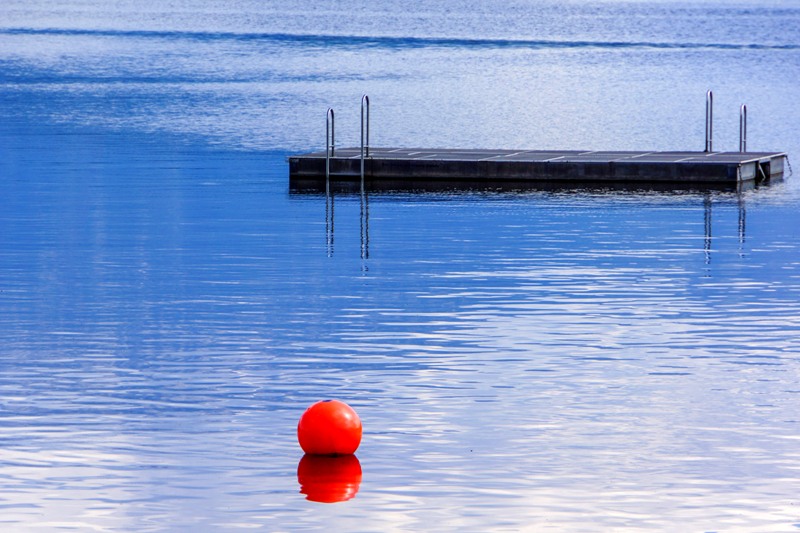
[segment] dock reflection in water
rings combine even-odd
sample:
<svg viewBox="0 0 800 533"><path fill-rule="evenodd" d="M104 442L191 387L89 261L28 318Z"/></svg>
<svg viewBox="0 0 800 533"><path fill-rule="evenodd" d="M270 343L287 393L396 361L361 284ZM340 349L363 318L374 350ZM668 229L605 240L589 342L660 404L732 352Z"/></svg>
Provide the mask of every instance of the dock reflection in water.
<svg viewBox="0 0 800 533"><path fill-rule="evenodd" d="M705 264L710 263L712 258L713 226L713 210L714 192L719 188L696 190L671 189L645 190L639 188L628 191L634 194L657 193L667 197L671 195L683 197L692 193L702 193ZM360 259L365 260L369 259L369 193L364 189L359 194ZM334 207L336 194L333 189L327 187L325 195L325 215L326 249L328 257L332 257L334 252L335 216ZM745 191L739 189L736 193L738 212L738 236L740 256L744 253L743 248L746 238L746 208ZM507 191L493 189L484 193L499 195L520 195L520 201L524 201L524 191L514 189ZM593 192L608 195L623 194L629 188L605 187ZM381 196L381 201L396 198L408 199L408 191L397 197L390 192L384 192ZM425 190L412 193L436 198L440 194ZM448 190L447 194L456 197L460 194L474 194L476 191L456 191ZM584 189L561 188L562 192L584 193ZM314 193L299 193L295 190L295 194L305 195ZM340 193L347 197L353 194ZM367 269L365 262L362 268Z"/></svg>
<svg viewBox="0 0 800 533"><path fill-rule="evenodd" d="M369 194L365 191L359 192L359 217L360 239L360 258L365 261L369 258ZM328 189L325 195L325 221L326 243L326 252L328 257L333 257L335 249L335 194L332 190ZM363 269L367 269L366 263L363 263Z"/></svg>

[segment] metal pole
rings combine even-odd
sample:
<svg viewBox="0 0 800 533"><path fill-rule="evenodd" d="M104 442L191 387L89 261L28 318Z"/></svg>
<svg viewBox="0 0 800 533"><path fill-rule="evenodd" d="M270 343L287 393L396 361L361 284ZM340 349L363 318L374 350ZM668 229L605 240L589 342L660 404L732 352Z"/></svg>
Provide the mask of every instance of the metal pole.
<svg viewBox="0 0 800 533"><path fill-rule="evenodd" d="M364 94L362 97L362 107L361 111L362 123L362 145L364 148L366 157L369 157L369 142L370 102L368 95ZM365 104L366 106L366 122L364 121L365 115Z"/></svg>
<svg viewBox="0 0 800 533"><path fill-rule="evenodd" d="M326 153L326 194L329 194L330 190L330 158L334 156L335 142L335 122L334 111L332 108L328 108L326 118L326 145L325 149Z"/></svg>
<svg viewBox="0 0 800 533"><path fill-rule="evenodd" d="M334 201L331 193L330 180L330 158L334 155L335 145L335 114L333 108L328 108L326 116L326 147L325 145L326 158L326 240L328 256L331 257L333 254L334 232Z"/></svg>
<svg viewBox="0 0 800 533"><path fill-rule="evenodd" d="M739 152L747 152L747 108L745 104L740 105L740 133Z"/></svg>
<svg viewBox="0 0 800 533"><path fill-rule="evenodd" d="M705 152L713 152L713 92L708 89L706 96L706 111Z"/></svg>
<svg viewBox="0 0 800 533"><path fill-rule="evenodd" d="M369 157L369 104L370 106L369 98L365 93L361 100L361 186L363 192L365 180L365 157ZM365 106L366 108L366 124L365 121ZM366 139L365 136L365 123L366 125Z"/></svg>

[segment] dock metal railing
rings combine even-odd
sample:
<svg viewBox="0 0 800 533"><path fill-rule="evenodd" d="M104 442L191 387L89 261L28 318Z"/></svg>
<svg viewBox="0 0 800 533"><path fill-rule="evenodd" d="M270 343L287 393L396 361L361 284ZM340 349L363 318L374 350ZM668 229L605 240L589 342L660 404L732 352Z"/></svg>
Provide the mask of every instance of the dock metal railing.
<svg viewBox="0 0 800 533"><path fill-rule="evenodd" d="M747 107L745 104L741 104L740 108L739 133L740 133L739 140L739 152L746 152L747 138Z"/></svg>
<svg viewBox="0 0 800 533"><path fill-rule="evenodd" d="M369 119L370 101L368 95L364 94L361 100L361 150L360 157L361 199L361 257L363 261L369 258L369 208L368 199L365 186L365 157L369 157Z"/></svg>
<svg viewBox="0 0 800 533"><path fill-rule="evenodd" d="M361 159L360 163L361 183L362 191L364 187L365 173L365 157L369 157L369 113L370 103L368 95L364 94L361 100L361 154L360 152Z"/></svg>
<svg viewBox="0 0 800 533"><path fill-rule="evenodd" d="M706 94L706 112L705 135L705 152L713 152L713 92L709 89Z"/></svg>
<svg viewBox="0 0 800 533"><path fill-rule="evenodd" d="M335 114L333 108L328 108L326 116L326 168L326 191L329 192L330 186L330 158L334 156L335 144Z"/></svg>
<svg viewBox="0 0 800 533"><path fill-rule="evenodd" d="M368 95L364 94L361 100L361 135L360 166L361 188L363 192L365 185L365 159L369 157L369 127L370 101ZM330 170L331 158L335 157L335 113L333 108L328 108L326 115L325 167L326 191L330 193L330 182L331 172Z"/></svg>

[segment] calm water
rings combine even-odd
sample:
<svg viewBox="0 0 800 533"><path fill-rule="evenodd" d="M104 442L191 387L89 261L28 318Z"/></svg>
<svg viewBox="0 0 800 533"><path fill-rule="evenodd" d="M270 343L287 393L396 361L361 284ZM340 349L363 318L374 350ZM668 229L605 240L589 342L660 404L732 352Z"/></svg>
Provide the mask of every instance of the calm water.
<svg viewBox="0 0 800 533"><path fill-rule="evenodd" d="M389 194L335 197L332 216L323 196L289 194L286 155L323 146L325 109L335 107L339 143L356 145L360 94L370 93L375 145L581 149L703 149L705 90L715 89L715 149L738 147L738 106L749 104L749 148L800 154L800 6L792 2L707 2L700 6L667 2L439 2L409 12L405 2L209 1L133 2L5 0L0 8L0 524L9 531L452 531L610 531L798 531L800 524L800 183L797 178L742 193L578 190L545 192ZM363 478L355 498L332 505L307 500L298 481L297 419L310 402L329 397L344 399L360 411L366 434L357 454Z"/></svg>

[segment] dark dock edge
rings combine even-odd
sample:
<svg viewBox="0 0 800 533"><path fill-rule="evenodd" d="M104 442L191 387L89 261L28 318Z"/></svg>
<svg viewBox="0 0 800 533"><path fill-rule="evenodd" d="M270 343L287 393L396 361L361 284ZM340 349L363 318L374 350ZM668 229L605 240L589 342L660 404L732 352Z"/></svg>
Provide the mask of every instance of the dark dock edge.
<svg viewBox="0 0 800 533"><path fill-rule="evenodd" d="M740 188L783 179L785 152L631 152L431 149L399 148L369 148L369 157L364 158L364 182L372 190L390 190L482 188L510 188L596 186L617 185ZM291 190L326 191L326 153L322 151L288 157ZM355 190L361 186L361 148L341 148L329 160L330 186L337 190Z"/></svg>

